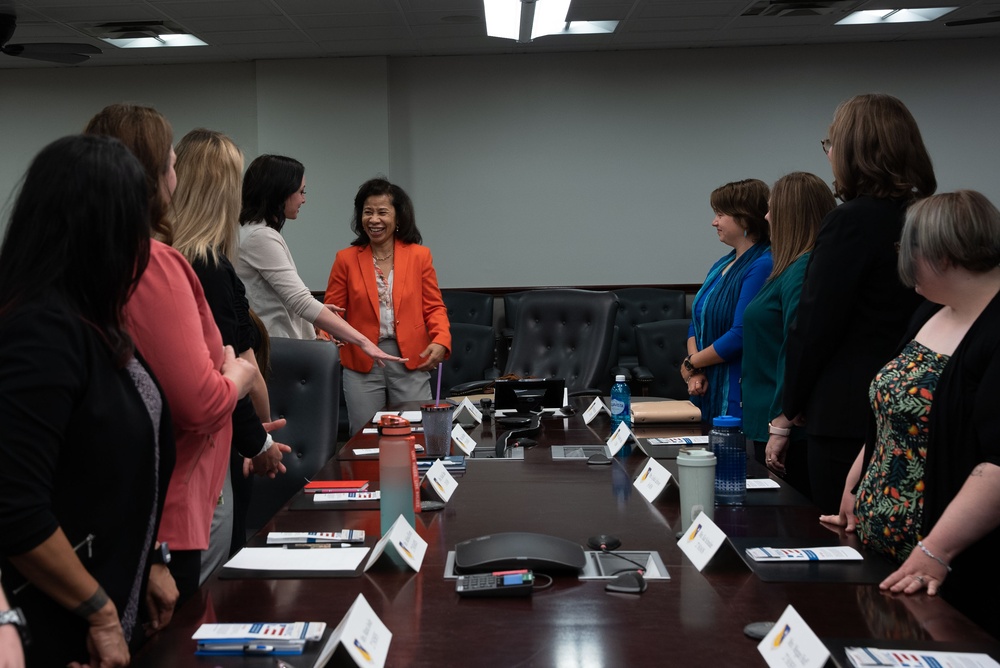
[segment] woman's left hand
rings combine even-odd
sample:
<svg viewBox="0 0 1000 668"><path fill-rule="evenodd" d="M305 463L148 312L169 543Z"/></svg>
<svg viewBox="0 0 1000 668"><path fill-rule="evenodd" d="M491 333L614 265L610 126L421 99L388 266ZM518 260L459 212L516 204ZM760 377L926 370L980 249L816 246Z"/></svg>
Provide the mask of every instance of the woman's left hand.
<svg viewBox="0 0 1000 668"><path fill-rule="evenodd" d="M777 434L770 434L765 450L766 467L783 476L786 473L785 460L789 443L789 436L784 436Z"/></svg>
<svg viewBox="0 0 1000 668"><path fill-rule="evenodd" d="M914 594L926 587L927 594L934 596L949 573L947 567L936 560L926 555L919 547L915 546L908 557L898 569L880 583L879 588L896 593Z"/></svg>
<svg viewBox="0 0 1000 668"><path fill-rule="evenodd" d="M692 375L688 381L688 393L692 396L702 396L706 394L708 390L708 381L706 376L702 374L698 374L696 375Z"/></svg>
<svg viewBox="0 0 1000 668"><path fill-rule="evenodd" d="M444 360L447 350L443 345L435 343L431 343L419 356L424 360L417 368L418 370L429 371L435 368Z"/></svg>

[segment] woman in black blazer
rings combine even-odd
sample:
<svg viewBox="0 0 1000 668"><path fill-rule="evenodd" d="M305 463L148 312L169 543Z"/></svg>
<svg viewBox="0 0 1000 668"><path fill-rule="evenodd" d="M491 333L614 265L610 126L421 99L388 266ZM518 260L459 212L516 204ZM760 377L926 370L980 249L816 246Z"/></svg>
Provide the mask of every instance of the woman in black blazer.
<svg viewBox="0 0 1000 668"><path fill-rule="evenodd" d="M937 187L932 165L914 118L900 100L885 94L865 94L849 99L838 107L823 146L833 168L835 194L844 202L824 218L806 271L797 317L788 337L784 400L784 414L806 424L810 484L814 501L826 514L838 511L843 482L864 440L869 412L868 386L877 370L889 359L918 303L918 296L900 282L896 270L897 247L907 206L916 199L931 195Z"/></svg>

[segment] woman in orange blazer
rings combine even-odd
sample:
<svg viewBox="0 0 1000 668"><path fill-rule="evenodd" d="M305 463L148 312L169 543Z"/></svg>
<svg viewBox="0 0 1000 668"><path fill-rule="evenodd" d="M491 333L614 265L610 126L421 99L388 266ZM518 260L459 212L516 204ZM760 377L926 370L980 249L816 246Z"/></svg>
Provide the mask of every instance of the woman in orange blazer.
<svg viewBox="0 0 1000 668"><path fill-rule="evenodd" d="M372 358L355 345L347 344L341 348L345 394L352 433L356 433L368 423L376 412L386 405L407 401L426 401L432 399L428 373L449 355L451 344L450 325L439 288L429 249L421 245L422 237L416 225L412 201L402 189L381 177L363 183L355 197L352 229L357 235L351 246L337 253L331 272L324 302L345 308L344 316L351 325L387 353L408 359L404 366L374 367Z"/></svg>

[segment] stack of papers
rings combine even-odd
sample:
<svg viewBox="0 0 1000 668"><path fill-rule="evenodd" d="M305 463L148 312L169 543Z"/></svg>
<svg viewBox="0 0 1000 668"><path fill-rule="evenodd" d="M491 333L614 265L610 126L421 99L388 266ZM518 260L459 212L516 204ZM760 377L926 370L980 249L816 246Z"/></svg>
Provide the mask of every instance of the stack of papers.
<svg viewBox="0 0 1000 668"><path fill-rule="evenodd" d="M219 624L215 623L203 624L191 638L198 642L196 654L204 655L279 654L289 655L303 653L306 641L317 641L321 639L326 627L324 622L296 622L284 623Z"/></svg>

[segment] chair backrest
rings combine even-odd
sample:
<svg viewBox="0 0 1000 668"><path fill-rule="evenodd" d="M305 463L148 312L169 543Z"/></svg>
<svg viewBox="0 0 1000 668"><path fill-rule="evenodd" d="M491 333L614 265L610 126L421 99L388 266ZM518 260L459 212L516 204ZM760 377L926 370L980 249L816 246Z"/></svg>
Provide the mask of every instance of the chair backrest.
<svg viewBox="0 0 1000 668"><path fill-rule="evenodd" d="M444 394L453 386L467 382L486 379L494 366L496 338L492 326L451 322L452 349L449 358L443 362L441 387ZM437 370L431 372L432 390L437 385Z"/></svg>
<svg viewBox="0 0 1000 668"><path fill-rule="evenodd" d="M493 296L489 294L470 291L454 290L446 289L441 291L443 300L446 306L449 320L452 324L457 323L466 323L492 327L494 314L493 301Z"/></svg>
<svg viewBox="0 0 1000 668"><path fill-rule="evenodd" d="M341 374L339 351L334 343L318 340L310 341L271 337L271 370L268 385L272 419L287 418L287 427L273 433L274 439L293 448L282 458L288 472L273 479L259 478L255 480L247 521L248 536L260 529L324 464L336 454Z"/></svg>
<svg viewBox="0 0 1000 668"><path fill-rule="evenodd" d="M640 324L635 327L639 365L650 370L654 377L648 392L653 396L676 399L688 399L687 385L683 380L680 373L680 367L687 354L687 341L690 319L680 318Z"/></svg>
<svg viewBox="0 0 1000 668"><path fill-rule="evenodd" d="M504 373L536 377L564 378L569 392L592 388L607 390L610 386L609 372L614 330L618 302L613 293L568 289L528 291L520 300L512 345Z"/></svg>
<svg viewBox="0 0 1000 668"><path fill-rule="evenodd" d="M684 291L646 287L621 288L614 291L619 301L619 309L616 321L618 328L616 341L620 365L637 365L637 350L635 328L639 324L663 320L685 318L685 295Z"/></svg>

